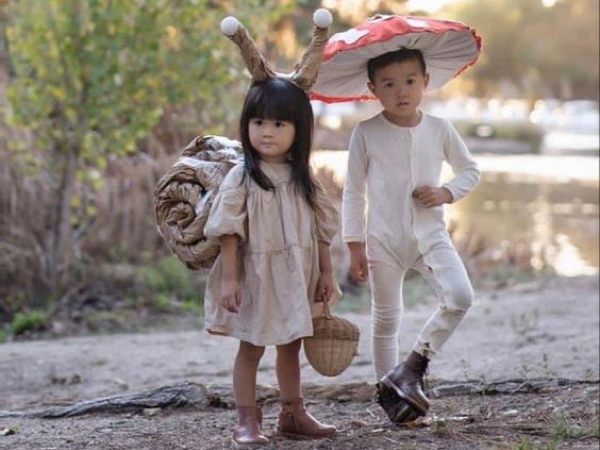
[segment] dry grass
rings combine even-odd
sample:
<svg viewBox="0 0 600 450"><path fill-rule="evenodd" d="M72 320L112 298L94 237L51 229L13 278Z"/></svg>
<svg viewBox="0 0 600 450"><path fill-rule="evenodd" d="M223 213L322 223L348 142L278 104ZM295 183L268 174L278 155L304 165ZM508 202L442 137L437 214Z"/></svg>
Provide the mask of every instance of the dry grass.
<svg viewBox="0 0 600 450"><path fill-rule="evenodd" d="M76 187L77 204L72 207L73 222L77 239L74 250L76 263L65 283L70 289L64 292L82 292L86 285L101 283L112 286L112 281L106 275L100 276L97 269L106 265L137 266L151 262L159 264L169 253L157 232L152 209L153 191L155 184L177 157L180 149L193 137L175 132L175 121L166 117L153 135L140 145L140 152L132 156L110 160L104 174L96 173L92 168L86 171L87 176L80 179ZM0 321L20 310L45 304L44 288L49 282L44 277L48 272L48 207L53 203L51 178L45 168L49 162L43 152L37 151L26 135L19 135L0 122L0 159L9 162L0 166ZM490 279L499 286L517 273L532 272L530 247L523 243L513 243L501 248L494 247L481 236L470 236L456 245L475 280ZM349 288L356 287L347 281L348 254L338 235L332 245L332 253L341 284ZM320 169L316 175L336 203L340 206L342 189L331 170ZM9 142L21 142L28 151L15 153L7 150ZM129 280L119 280L122 287Z"/></svg>

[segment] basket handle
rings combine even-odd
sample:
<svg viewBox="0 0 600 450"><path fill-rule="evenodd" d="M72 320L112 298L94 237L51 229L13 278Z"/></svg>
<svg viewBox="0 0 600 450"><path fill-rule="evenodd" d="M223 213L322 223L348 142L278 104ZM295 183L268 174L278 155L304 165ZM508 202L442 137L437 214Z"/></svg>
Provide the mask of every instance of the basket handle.
<svg viewBox="0 0 600 450"><path fill-rule="evenodd" d="M327 319L332 319L332 315L331 314L329 304L329 299L327 298L326 297L323 301L323 307L324 317Z"/></svg>

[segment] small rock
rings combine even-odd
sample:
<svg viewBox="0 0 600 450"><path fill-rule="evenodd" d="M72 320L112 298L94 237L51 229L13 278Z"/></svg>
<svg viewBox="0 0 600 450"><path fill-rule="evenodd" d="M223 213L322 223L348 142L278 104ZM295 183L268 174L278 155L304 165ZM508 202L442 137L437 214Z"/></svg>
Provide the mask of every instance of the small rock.
<svg viewBox="0 0 600 450"><path fill-rule="evenodd" d="M157 415L161 412L161 408L145 408L143 411L143 415L147 417L153 417Z"/></svg>

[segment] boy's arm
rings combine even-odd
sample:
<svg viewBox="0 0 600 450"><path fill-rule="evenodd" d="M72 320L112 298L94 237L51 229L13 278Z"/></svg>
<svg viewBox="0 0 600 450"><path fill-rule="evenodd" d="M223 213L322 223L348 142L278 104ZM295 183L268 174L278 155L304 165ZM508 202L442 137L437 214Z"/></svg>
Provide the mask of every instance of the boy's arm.
<svg viewBox="0 0 600 450"><path fill-rule="evenodd" d="M359 127L353 131L350 141L346 176L343 193L342 208L342 238L345 243L354 242L364 242L365 236L365 219L367 170L368 166L365 142Z"/></svg>
<svg viewBox="0 0 600 450"><path fill-rule="evenodd" d="M342 233L343 241L348 244L350 255L350 274L356 281L365 282L368 278L368 271L365 247L365 217L367 176L368 162L364 137L358 127L353 133L350 142L350 147L346 177L343 195L342 214Z"/></svg>
<svg viewBox="0 0 600 450"><path fill-rule="evenodd" d="M451 202L455 202L461 199L473 189L478 183L482 174L460 135L451 123L447 120L447 131L445 139L445 156L454 173L454 178L441 186L448 190L452 197Z"/></svg>

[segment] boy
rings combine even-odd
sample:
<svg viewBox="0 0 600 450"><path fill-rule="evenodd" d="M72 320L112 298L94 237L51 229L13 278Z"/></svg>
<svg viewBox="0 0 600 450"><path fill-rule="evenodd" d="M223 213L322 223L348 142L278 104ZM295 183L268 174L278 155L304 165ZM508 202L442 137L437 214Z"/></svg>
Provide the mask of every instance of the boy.
<svg viewBox="0 0 600 450"><path fill-rule="evenodd" d="M392 388L420 415L425 415L429 408L429 401L423 391L423 379L429 360L436 355L464 317L473 300L473 291L466 270L451 241L444 222L443 204L457 202L475 187L480 177L480 172L460 136L448 121L422 113L418 108L429 79L421 50L402 49L381 55L368 61L368 88L384 107L382 112L358 125L352 134L347 174L343 197L343 239L349 246L351 258L350 273L358 281L370 281L372 296L372 344L375 375L382 385ZM403 310L402 295L403 280L407 269L416 269L434 289L440 302L439 307L424 326L408 358L398 366L398 330ZM454 178L442 186L438 186L443 160L453 168ZM365 221L366 193L368 191L368 211Z"/></svg>

